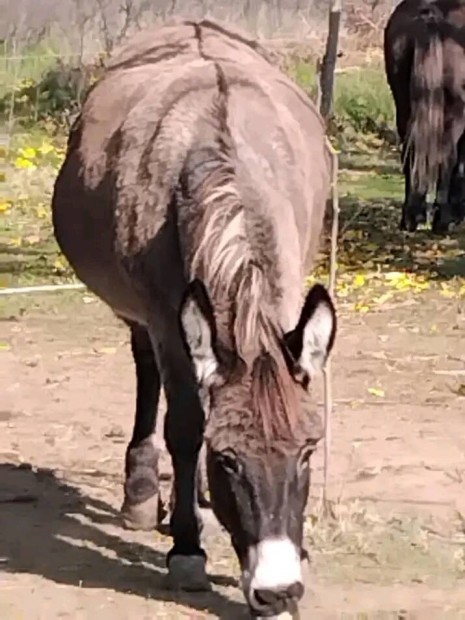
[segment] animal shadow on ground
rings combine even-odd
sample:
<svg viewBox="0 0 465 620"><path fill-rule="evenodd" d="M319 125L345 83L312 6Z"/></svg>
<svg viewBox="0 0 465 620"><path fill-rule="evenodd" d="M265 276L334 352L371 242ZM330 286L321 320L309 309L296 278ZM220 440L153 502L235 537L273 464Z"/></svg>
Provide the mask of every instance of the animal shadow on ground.
<svg viewBox="0 0 465 620"><path fill-rule="evenodd" d="M117 511L105 502L83 495L77 488L57 479L53 471L48 469L34 469L25 463L19 466L3 463L0 467L0 556L3 571L14 573L30 573L42 576L57 583L92 588L103 588L133 594L165 602L173 602L210 613L226 620L247 618L245 605L228 599L215 590L209 593L193 593L168 591L164 586L165 566L165 554L143 544L126 541L113 533L102 530L99 526L119 524ZM233 579L212 575L211 579L214 585L236 585ZM112 557L100 553L97 549L106 549Z"/></svg>
<svg viewBox="0 0 465 620"><path fill-rule="evenodd" d="M368 271L410 271L431 280L446 281L458 277L465 277L465 226L463 223L447 236L436 236L428 229L418 230L414 233L401 232L398 228L401 210L401 203L391 198L382 199L377 197L363 199L348 195L341 198L340 205L340 219L338 245L338 262L341 273ZM326 262L329 246L330 216L326 221L326 236L323 254Z"/></svg>

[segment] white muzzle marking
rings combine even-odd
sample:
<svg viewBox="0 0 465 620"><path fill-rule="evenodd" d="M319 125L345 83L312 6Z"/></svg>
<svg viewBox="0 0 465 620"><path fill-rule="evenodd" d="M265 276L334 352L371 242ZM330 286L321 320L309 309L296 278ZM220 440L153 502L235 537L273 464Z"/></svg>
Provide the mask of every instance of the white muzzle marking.
<svg viewBox="0 0 465 620"><path fill-rule="evenodd" d="M284 589L296 583L303 583L300 555L296 547L289 538L282 538L269 538L262 541L249 550L249 570L243 576L244 589L248 596L253 605L255 590L275 590Z"/></svg>

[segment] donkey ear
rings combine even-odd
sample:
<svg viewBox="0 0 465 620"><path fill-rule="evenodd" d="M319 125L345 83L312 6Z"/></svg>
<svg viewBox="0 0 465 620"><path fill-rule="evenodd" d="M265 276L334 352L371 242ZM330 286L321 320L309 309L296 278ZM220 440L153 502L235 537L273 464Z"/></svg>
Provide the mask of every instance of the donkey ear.
<svg viewBox="0 0 465 620"><path fill-rule="evenodd" d="M296 328L284 336L285 343L294 363L293 371L296 379L301 380L305 383L314 378L324 367L335 340L337 322L335 309L329 293L324 286L316 283L308 293Z"/></svg>
<svg viewBox="0 0 465 620"><path fill-rule="evenodd" d="M181 306L180 319L185 342L193 363L197 379L200 385L208 387L218 382L220 378L219 371L219 363L216 351L216 325L213 308L207 291L201 280L195 279L188 286Z"/></svg>

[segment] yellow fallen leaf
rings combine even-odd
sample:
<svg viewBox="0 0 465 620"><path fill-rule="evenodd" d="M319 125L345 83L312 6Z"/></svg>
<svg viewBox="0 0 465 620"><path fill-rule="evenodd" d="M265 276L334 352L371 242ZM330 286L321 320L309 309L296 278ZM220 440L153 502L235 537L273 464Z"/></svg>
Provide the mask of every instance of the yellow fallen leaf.
<svg viewBox="0 0 465 620"><path fill-rule="evenodd" d="M383 304L387 301L393 298L393 294L390 290L389 292L385 293L379 297L374 300L377 304Z"/></svg>
<svg viewBox="0 0 465 620"><path fill-rule="evenodd" d="M41 146L36 149L43 155L45 155L53 151L54 151L54 146L49 143L47 143L43 142Z"/></svg>
<svg viewBox="0 0 465 620"><path fill-rule="evenodd" d="M10 208L11 206L11 202L9 201L0 201L0 212L5 213L3 212L7 212Z"/></svg>
<svg viewBox="0 0 465 620"><path fill-rule="evenodd" d="M25 147L27 148L23 148L19 149L19 152L22 157L28 159L33 159L36 157L37 153L35 149L31 147Z"/></svg>
<svg viewBox="0 0 465 620"><path fill-rule="evenodd" d="M355 287L359 288L364 286L366 282L366 279L364 275L362 274L357 274L354 279L354 283L353 281Z"/></svg>
<svg viewBox="0 0 465 620"><path fill-rule="evenodd" d="M366 313L369 312L370 308L367 304L361 303L356 303L354 307L355 311L362 313Z"/></svg>
<svg viewBox="0 0 465 620"><path fill-rule="evenodd" d="M465 384L460 384L454 391L458 396L465 397Z"/></svg>
<svg viewBox="0 0 465 620"><path fill-rule="evenodd" d="M405 274L401 272L397 272L393 271L394 272L388 272L384 274L385 279L389 281L399 280L403 278Z"/></svg>
<svg viewBox="0 0 465 620"><path fill-rule="evenodd" d="M30 160L23 157L17 157L14 163L16 167L22 169L35 169L36 165Z"/></svg>
<svg viewBox="0 0 465 620"><path fill-rule="evenodd" d="M60 272L61 272L65 271L66 267L66 265L64 261L59 257L57 258L56 258L53 264L55 271Z"/></svg>
<svg viewBox="0 0 465 620"><path fill-rule="evenodd" d="M49 212L43 205L39 205L36 209L36 216L41 219L46 218L49 213Z"/></svg>
<svg viewBox="0 0 465 620"><path fill-rule="evenodd" d="M363 232L359 230L349 230L344 233L344 240L347 241L358 240L362 238Z"/></svg>
<svg viewBox="0 0 465 620"><path fill-rule="evenodd" d="M385 394L385 392L383 389L379 388L375 388L371 387L373 388L368 388L368 391L370 394L379 398L384 398Z"/></svg>
<svg viewBox="0 0 465 620"><path fill-rule="evenodd" d="M40 242L40 236L36 235L29 235L25 237L24 236L24 241L30 245L32 245L36 244Z"/></svg>
<svg viewBox="0 0 465 620"><path fill-rule="evenodd" d="M98 354L99 353L106 354L115 354L116 352L116 347L104 347L97 349Z"/></svg>
<svg viewBox="0 0 465 620"><path fill-rule="evenodd" d="M11 349L10 345L6 343L0 342L0 351L7 351Z"/></svg>

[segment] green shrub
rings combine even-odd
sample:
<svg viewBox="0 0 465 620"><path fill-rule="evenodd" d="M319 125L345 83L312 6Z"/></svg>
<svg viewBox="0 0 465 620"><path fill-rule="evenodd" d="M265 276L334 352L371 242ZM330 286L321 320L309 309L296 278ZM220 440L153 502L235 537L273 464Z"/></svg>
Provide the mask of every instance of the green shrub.
<svg viewBox="0 0 465 620"><path fill-rule="evenodd" d="M394 126L394 105L392 96L386 81L384 71L380 68L373 68L365 67L353 72L340 74L336 76L335 91L335 116L344 123L348 123L355 129L361 132L375 132L387 126Z"/></svg>
<svg viewBox="0 0 465 620"><path fill-rule="evenodd" d="M81 101L84 94L98 76L101 70L101 65L77 66L73 64L66 64L59 59L45 69L43 74L36 77L23 78L0 97L0 116L6 116L10 110L12 99L14 97L14 117L21 126L26 127L37 122L51 120L60 125L65 124L69 116L78 110Z"/></svg>
<svg viewBox="0 0 465 620"><path fill-rule="evenodd" d="M385 138L388 131L394 131L395 110L392 96L386 80L383 67L378 66L368 66L345 72L338 72L335 77L335 92L333 117L329 127L338 132L347 130L349 134L365 133L376 134ZM303 61L297 61L288 67L287 72L315 101L317 94L316 72L314 65Z"/></svg>

